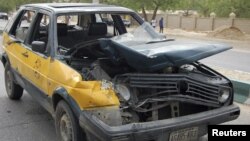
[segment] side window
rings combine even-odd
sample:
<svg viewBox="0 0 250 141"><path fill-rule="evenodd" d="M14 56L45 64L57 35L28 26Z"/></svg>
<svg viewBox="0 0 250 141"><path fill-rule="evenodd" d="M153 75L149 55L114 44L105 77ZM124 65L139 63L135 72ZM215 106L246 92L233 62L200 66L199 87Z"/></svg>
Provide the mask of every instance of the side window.
<svg viewBox="0 0 250 141"><path fill-rule="evenodd" d="M62 24L67 24L69 26L74 26L78 24L78 15L62 15L64 16L59 16L57 19L57 23Z"/></svg>
<svg viewBox="0 0 250 141"><path fill-rule="evenodd" d="M42 14L43 15L42 18L41 22L40 23L41 28L43 26L44 27L45 25L45 27L49 25L50 21L49 16L48 15Z"/></svg>
<svg viewBox="0 0 250 141"><path fill-rule="evenodd" d="M100 23L103 22L100 14L95 14L96 22L96 23Z"/></svg>
<svg viewBox="0 0 250 141"><path fill-rule="evenodd" d="M33 29L30 40L28 43L29 44L30 44L34 41L42 41L46 43L44 44L47 44L49 35L49 28L50 20L48 15L40 13L37 14L36 22Z"/></svg>
<svg viewBox="0 0 250 141"><path fill-rule="evenodd" d="M98 20L99 15L97 16L96 14L96 22L102 22L106 23L108 28L107 29L108 35L117 35L119 34L117 30L117 26L119 23L117 25L117 21L118 23L119 21L123 23L123 25L127 32L131 32L132 31L141 25L130 15L124 14L102 14L100 15L101 17L101 21ZM121 21L119 20L120 18L121 20ZM120 26L122 26L121 24Z"/></svg>
<svg viewBox="0 0 250 141"><path fill-rule="evenodd" d="M18 39L22 41L24 41L26 37L31 24L34 18L35 12L33 11L24 11L19 21L18 20L18 25L17 23L15 28L14 26L14 29L11 34L15 36Z"/></svg>
<svg viewBox="0 0 250 141"><path fill-rule="evenodd" d="M82 14L84 15L80 15L79 22L80 26L84 28L83 29L87 30L89 26L89 25L91 22L91 15L89 14Z"/></svg>
<svg viewBox="0 0 250 141"><path fill-rule="evenodd" d="M47 47L47 45L49 37L49 30L50 20L49 15L44 14L42 13L38 13L37 15L35 24L33 29L32 30L29 40L27 42L28 45L31 46L31 43L34 41L39 41L44 42L46 47ZM47 51L46 53L48 52L48 48L46 51Z"/></svg>

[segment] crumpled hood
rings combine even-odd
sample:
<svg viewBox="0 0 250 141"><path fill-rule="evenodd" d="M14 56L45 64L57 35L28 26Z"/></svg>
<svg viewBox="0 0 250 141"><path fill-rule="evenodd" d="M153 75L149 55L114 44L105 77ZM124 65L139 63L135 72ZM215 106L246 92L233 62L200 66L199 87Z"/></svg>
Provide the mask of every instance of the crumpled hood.
<svg viewBox="0 0 250 141"><path fill-rule="evenodd" d="M154 43L149 43L137 41L123 41L123 42L111 39L102 39L100 40L102 48L108 52L112 57L114 59L124 58L129 65L134 68L138 70L145 71L154 71L162 69L166 67L175 66L179 66L197 61L210 56L227 50L232 48L229 46L224 44L212 43L208 43L196 41L169 41Z"/></svg>

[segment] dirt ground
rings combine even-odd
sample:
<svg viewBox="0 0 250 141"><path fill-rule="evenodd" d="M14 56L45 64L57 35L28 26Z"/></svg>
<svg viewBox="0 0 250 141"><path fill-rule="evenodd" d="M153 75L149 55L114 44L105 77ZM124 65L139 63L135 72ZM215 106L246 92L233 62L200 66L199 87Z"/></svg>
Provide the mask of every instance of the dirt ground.
<svg viewBox="0 0 250 141"><path fill-rule="evenodd" d="M209 32L202 32L186 31L179 29L165 29L165 31L164 33L170 38L177 38L190 39L194 39L208 41L222 42L230 45L233 46L233 50L235 50L245 52L249 52L250 55L250 35L246 34L245 33L244 39L234 39L236 40L228 39L224 39L208 36ZM212 66L212 68L213 68L222 74L232 79L250 82L250 72L245 72L234 70L227 69L216 66ZM250 63L249 66L250 68Z"/></svg>
<svg viewBox="0 0 250 141"><path fill-rule="evenodd" d="M233 40L246 40L244 39L248 36L245 36L245 35L239 28L230 26L222 26L220 27L209 33L208 32L208 36L218 38Z"/></svg>

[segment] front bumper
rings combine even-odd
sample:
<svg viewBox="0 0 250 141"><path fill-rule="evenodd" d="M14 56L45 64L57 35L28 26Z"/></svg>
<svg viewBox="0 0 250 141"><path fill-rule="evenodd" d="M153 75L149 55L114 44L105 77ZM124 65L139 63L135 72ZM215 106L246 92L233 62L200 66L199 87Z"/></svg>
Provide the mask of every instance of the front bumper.
<svg viewBox="0 0 250 141"><path fill-rule="evenodd" d="M83 111L80 116L79 122L81 127L88 133L96 139L94 140L107 141L155 141L167 141L171 132L182 129L192 127L199 127L198 135L199 137L205 135L207 132L207 125L214 124L218 124L232 120L236 119L240 115L240 110L238 106L234 105L231 105L208 111L196 114L189 115L176 118L169 119L149 122L140 123L136 123L119 126L110 126L106 124L88 112Z"/></svg>

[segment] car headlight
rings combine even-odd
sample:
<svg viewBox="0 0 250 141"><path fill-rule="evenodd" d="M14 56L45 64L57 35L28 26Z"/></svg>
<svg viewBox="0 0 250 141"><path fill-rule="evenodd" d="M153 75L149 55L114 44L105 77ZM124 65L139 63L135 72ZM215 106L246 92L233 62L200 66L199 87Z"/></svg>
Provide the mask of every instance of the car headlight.
<svg viewBox="0 0 250 141"><path fill-rule="evenodd" d="M130 98L130 91L127 86L126 86L122 84L117 84L116 86L115 84L115 89L116 91L122 99L123 100L128 101Z"/></svg>
<svg viewBox="0 0 250 141"><path fill-rule="evenodd" d="M219 93L219 97L218 98L219 102L224 103L229 99L230 95L230 90L228 89L222 88Z"/></svg>

